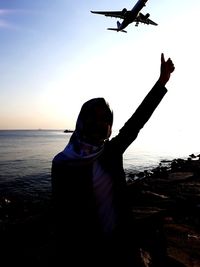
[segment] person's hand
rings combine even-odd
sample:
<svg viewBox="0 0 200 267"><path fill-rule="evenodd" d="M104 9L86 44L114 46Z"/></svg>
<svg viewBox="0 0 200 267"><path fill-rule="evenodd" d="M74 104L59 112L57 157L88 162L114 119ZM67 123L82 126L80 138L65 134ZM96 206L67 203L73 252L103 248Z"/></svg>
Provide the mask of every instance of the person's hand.
<svg viewBox="0 0 200 267"><path fill-rule="evenodd" d="M172 58L168 58L168 59L166 62L165 60L163 52L161 55L161 59L160 76L158 82L163 85L165 86L168 81L169 81L171 74L174 70L175 68L173 63L171 59Z"/></svg>

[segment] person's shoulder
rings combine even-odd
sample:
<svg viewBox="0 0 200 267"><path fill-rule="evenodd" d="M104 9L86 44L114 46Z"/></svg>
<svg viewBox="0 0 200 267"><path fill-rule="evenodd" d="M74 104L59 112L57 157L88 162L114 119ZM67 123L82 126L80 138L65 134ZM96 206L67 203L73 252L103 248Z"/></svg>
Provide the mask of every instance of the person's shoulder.
<svg viewBox="0 0 200 267"><path fill-rule="evenodd" d="M114 154L116 152L117 152L119 146L120 140L120 134L118 133L114 136L112 136L112 138L106 141L104 147L104 149L105 153L109 153Z"/></svg>
<svg viewBox="0 0 200 267"><path fill-rule="evenodd" d="M54 163L59 163L65 160L65 156L63 152L60 152L56 155L55 155L52 161Z"/></svg>

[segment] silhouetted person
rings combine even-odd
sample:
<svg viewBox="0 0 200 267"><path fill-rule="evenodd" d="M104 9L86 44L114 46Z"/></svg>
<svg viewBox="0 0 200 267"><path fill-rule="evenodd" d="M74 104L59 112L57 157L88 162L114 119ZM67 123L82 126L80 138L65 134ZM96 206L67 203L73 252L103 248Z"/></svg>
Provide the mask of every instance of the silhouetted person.
<svg viewBox="0 0 200 267"><path fill-rule="evenodd" d="M136 267L141 266L138 258L137 243L132 232L132 219L131 208L127 200L127 196L126 192L127 188L123 166L123 153L136 138L140 130L149 119L167 91L165 86L174 70L174 65L170 57L166 62L162 53L161 60L160 75L158 80L135 112L124 125L116 136L109 140L113 122L113 114L107 102L102 98L95 98L84 103L81 109L76 123L76 127L67 145L64 150L54 157L52 164L52 182L53 196L55 203L57 226L57 260L63 261L64 266L114 266L118 265L123 267L132 266Z"/></svg>

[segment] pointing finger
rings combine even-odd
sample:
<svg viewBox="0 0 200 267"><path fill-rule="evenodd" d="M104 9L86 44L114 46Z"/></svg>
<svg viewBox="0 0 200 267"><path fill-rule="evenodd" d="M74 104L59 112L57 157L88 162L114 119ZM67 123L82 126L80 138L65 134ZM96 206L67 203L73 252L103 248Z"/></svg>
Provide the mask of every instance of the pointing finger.
<svg viewBox="0 0 200 267"><path fill-rule="evenodd" d="M165 63L164 53L161 53L161 64L164 63Z"/></svg>

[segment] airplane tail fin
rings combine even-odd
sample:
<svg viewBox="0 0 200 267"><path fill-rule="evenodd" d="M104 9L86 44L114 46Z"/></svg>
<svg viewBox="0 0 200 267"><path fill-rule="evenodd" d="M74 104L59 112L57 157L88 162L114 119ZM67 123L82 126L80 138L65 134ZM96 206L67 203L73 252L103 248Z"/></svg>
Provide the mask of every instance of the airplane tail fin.
<svg viewBox="0 0 200 267"><path fill-rule="evenodd" d="M120 31L126 33L128 32L122 29L120 29L121 25L119 21L117 21L117 28L107 28L107 30L111 30L119 32Z"/></svg>

